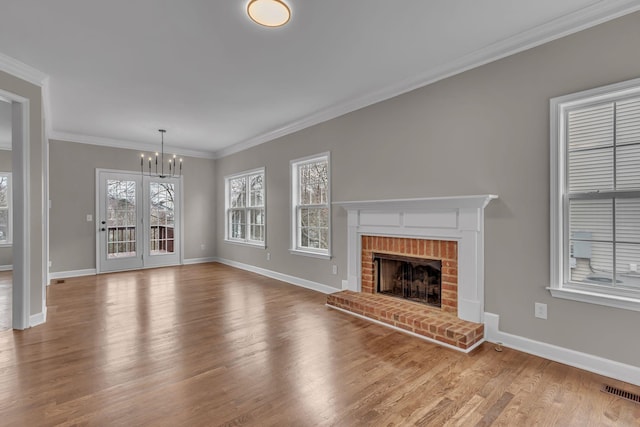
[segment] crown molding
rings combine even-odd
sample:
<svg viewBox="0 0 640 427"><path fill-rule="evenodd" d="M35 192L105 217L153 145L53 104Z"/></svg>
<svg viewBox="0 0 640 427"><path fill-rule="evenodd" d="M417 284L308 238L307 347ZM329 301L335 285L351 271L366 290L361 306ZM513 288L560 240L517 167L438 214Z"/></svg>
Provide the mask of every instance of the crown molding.
<svg viewBox="0 0 640 427"><path fill-rule="evenodd" d="M0 70L15 77L41 87L44 129L45 137L51 133L52 119L51 111L50 84L50 79L48 75L43 72L7 55L0 53ZM11 149L11 147L7 148L3 145L0 149Z"/></svg>
<svg viewBox="0 0 640 427"><path fill-rule="evenodd" d="M42 86L44 81L48 80L48 76L44 73L24 63L4 54L0 53L0 70L33 84L38 86Z"/></svg>
<svg viewBox="0 0 640 427"><path fill-rule="evenodd" d="M57 131L52 130L49 136L50 140L55 140L101 146L150 152L157 152L160 144L152 144L135 141L131 141L108 138ZM184 156L199 158L214 159L214 153L205 151L186 149L169 145L165 145L165 153L169 152Z"/></svg>
<svg viewBox="0 0 640 427"><path fill-rule="evenodd" d="M239 152L343 115L428 85L463 72L500 59L546 43L625 15L640 10L640 3L636 0L618 0L616 1L601 1L577 11L563 16L495 43L445 64L420 76L408 79L374 92L367 93L312 114L283 126L216 151L215 158L221 158Z"/></svg>

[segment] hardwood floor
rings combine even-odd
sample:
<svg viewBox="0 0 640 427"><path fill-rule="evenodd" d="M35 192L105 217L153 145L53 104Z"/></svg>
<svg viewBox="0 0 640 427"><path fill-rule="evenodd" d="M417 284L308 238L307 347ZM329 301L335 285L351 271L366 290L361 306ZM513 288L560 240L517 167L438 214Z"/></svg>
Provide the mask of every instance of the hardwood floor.
<svg viewBox="0 0 640 427"><path fill-rule="evenodd" d="M603 382L638 393L640 388L509 349L498 354L488 342L469 356L414 338L325 307L325 295L218 264L204 264L70 279L48 287L48 323L22 332L0 332L0 424L14 426L77 425L141 425L310 426L499 425L506 426L551 425L566 426L639 425L640 405L598 391Z"/></svg>

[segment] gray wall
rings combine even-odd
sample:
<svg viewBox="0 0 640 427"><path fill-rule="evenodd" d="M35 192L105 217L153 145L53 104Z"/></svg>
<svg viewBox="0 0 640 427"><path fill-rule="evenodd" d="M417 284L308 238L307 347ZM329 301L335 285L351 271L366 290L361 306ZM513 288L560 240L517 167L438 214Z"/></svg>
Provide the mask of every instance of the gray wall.
<svg viewBox="0 0 640 427"><path fill-rule="evenodd" d="M42 91L40 87L8 74L0 71L0 88L9 92L25 98L29 101L29 147L27 147L29 158L28 172L29 180L27 191L29 201L30 213L28 220L30 252L29 254L30 264L24 268L30 272L30 314L35 315L43 312L43 303L45 286L44 267L44 202L44 149L42 105Z"/></svg>
<svg viewBox="0 0 640 427"><path fill-rule="evenodd" d="M0 149L0 172L12 172L12 152L8 150ZM12 266L12 247L0 247L0 266Z"/></svg>
<svg viewBox="0 0 640 427"><path fill-rule="evenodd" d="M494 193L501 197L486 208L486 292L485 311L500 314L500 329L506 332L639 366L640 340L636 339L640 313L595 305L552 298L545 287L549 285L549 99L561 95L639 77L640 61L636 46L640 36L640 12L627 16L489 64L276 140L216 161L218 220L217 256L337 287L346 276L346 213L338 208L333 211L333 261L289 255L289 160L329 150L332 156L332 201L426 197ZM248 248L224 242L224 175L262 166L266 167L267 197L267 250ZM534 319L534 302L548 303L548 320ZM331 275L331 263L338 266L338 276ZM266 251L271 252L271 261L266 260Z"/></svg>
<svg viewBox="0 0 640 427"><path fill-rule="evenodd" d="M140 151L106 147L52 140L50 144L50 197L52 204L50 215L50 248L51 272L61 272L96 268L96 231L95 222L86 222L86 214L92 214L95 220L95 168L139 171ZM214 160L184 157L184 198L184 259L214 257L215 227L214 215L215 211ZM205 249L201 250L201 244L205 244Z"/></svg>

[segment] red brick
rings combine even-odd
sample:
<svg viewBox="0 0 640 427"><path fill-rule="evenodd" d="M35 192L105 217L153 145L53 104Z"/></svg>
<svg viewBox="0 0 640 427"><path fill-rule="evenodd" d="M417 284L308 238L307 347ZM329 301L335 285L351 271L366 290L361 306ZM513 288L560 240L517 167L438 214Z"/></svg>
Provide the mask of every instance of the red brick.
<svg viewBox="0 0 640 427"><path fill-rule="evenodd" d="M425 254L426 256L430 256L432 257L434 253L433 244L434 246L434 241L432 240L428 240L426 241L425 250Z"/></svg>
<svg viewBox="0 0 640 427"><path fill-rule="evenodd" d="M458 273L458 269L454 267L443 267L442 270L442 274L445 275L453 276L457 278Z"/></svg>
<svg viewBox="0 0 640 427"><path fill-rule="evenodd" d="M425 244L424 240L416 240L416 254L419 256L423 257L425 254Z"/></svg>
<svg viewBox="0 0 640 427"><path fill-rule="evenodd" d="M396 326L403 329L413 332L414 330L413 328L400 322L397 322L395 326Z"/></svg>
<svg viewBox="0 0 640 427"><path fill-rule="evenodd" d="M457 276L446 275L442 275L442 277L441 279L443 283L457 284Z"/></svg>

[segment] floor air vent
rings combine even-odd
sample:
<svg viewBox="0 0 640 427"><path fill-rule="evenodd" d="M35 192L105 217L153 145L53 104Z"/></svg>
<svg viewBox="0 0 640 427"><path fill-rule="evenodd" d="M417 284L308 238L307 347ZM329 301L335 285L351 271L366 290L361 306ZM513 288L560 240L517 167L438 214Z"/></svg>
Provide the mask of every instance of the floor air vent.
<svg viewBox="0 0 640 427"><path fill-rule="evenodd" d="M604 384L601 390L606 393L614 395L636 403L640 404L640 395L622 390L618 388Z"/></svg>

